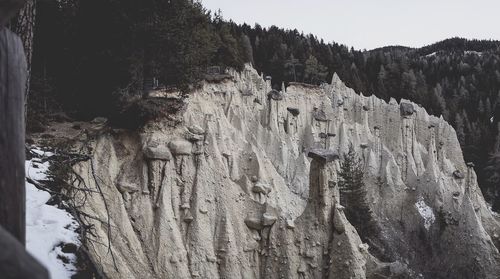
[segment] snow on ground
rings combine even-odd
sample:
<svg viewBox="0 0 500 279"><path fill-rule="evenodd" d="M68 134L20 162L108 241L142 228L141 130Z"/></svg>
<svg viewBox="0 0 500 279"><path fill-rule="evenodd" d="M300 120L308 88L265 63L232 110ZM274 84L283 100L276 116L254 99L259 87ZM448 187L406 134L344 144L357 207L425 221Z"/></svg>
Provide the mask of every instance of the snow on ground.
<svg viewBox="0 0 500 279"><path fill-rule="evenodd" d="M52 279L64 279L69 278L76 273L74 263L76 260L76 255L63 253L61 249L61 244L71 244L80 245L78 235L75 231L78 225L72 216L66 211L55 206L45 204L52 197L48 192L40 190L30 183L26 182L26 244L27 250L49 270ZM40 181L47 180L47 171L49 167L49 162L42 163L39 158L34 158L25 162L26 176L36 181ZM37 149L31 150L41 157L48 157L54 154ZM61 258L69 260L64 263Z"/></svg>
<svg viewBox="0 0 500 279"><path fill-rule="evenodd" d="M414 203L419 213L424 220L424 227L428 230L435 220L435 216L431 207L428 206L423 199L424 198L420 198L418 202Z"/></svg>

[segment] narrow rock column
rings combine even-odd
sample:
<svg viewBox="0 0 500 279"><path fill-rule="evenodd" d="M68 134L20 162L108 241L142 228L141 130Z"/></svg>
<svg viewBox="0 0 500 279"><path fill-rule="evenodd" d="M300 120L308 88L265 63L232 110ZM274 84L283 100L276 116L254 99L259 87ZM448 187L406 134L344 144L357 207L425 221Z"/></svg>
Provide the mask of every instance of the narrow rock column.
<svg viewBox="0 0 500 279"><path fill-rule="evenodd" d="M382 155L381 153L382 149L380 137L380 130L379 126L374 126L374 132L375 138L374 147L375 153L379 156L380 160Z"/></svg>
<svg viewBox="0 0 500 279"><path fill-rule="evenodd" d="M144 156L147 161L148 171L148 190L150 191L152 203L156 209L159 207L159 204L162 186L165 177L166 171L165 169L168 161L172 160L172 156L168 148L164 146L158 147L147 147L144 151Z"/></svg>
<svg viewBox="0 0 500 279"><path fill-rule="evenodd" d="M471 197L471 187L474 182L474 178L473 174L475 165L471 162L470 162L466 164L467 166L467 175L465 189L465 196Z"/></svg>
<svg viewBox="0 0 500 279"><path fill-rule="evenodd" d="M300 113L300 111L298 108L288 107L287 110L287 121L286 121L288 125L287 127L288 133L291 136L295 138L298 131L298 117Z"/></svg>
<svg viewBox="0 0 500 279"><path fill-rule="evenodd" d="M428 148L428 158L425 168L426 166L426 171L428 174L428 179L430 179L435 182L439 181L438 180L438 171L439 171L437 163L437 151L435 141L435 126L431 124L428 128L430 129L430 132Z"/></svg>
<svg viewBox="0 0 500 279"><path fill-rule="evenodd" d="M409 174L408 169L413 172L413 158L412 156L413 152L413 148L414 130L415 120L414 118L415 110L412 103L406 103L402 102L400 105L400 114L402 118L401 131L403 137L402 140L402 154L403 156L401 164L402 180L406 182Z"/></svg>
<svg viewBox="0 0 500 279"><path fill-rule="evenodd" d="M331 218L332 208L335 202L334 195L334 188L330 182L333 175L332 170L329 166L333 161L339 158L338 154L332 150L320 149L313 149L308 154L309 157L313 159L311 163L310 172L310 183L309 198L314 205L314 211L321 224L327 224Z"/></svg>
<svg viewBox="0 0 500 279"><path fill-rule="evenodd" d="M279 102L283 100L283 93L276 90L272 90L267 94L268 104L268 123L267 123L270 130L281 134L282 130L280 132L279 116L280 106Z"/></svg>
<svg viewBox="0 0 500 279"><path fill-rule="evenodd" d="M168 146L173 156L174 161L177 174L178 181L178 185L182 188L181 193L181 209L183 213L182 216L184 223L189 224L193 219L193 217L190 210L191 206L190 204L195 170L195 167L193 161L191 158L193 147L192 143L186 140L182 139L177 139L170 142ZM184 233L185 231L185 226L184 227Z"/></svg>

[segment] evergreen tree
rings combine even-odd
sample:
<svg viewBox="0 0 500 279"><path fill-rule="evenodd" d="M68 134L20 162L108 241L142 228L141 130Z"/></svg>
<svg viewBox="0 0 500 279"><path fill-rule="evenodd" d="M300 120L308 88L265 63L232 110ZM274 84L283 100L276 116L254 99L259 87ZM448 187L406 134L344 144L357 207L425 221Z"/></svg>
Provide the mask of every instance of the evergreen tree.
<svg viewBox="0 0 500 279"><path fill-rule="evenodd" d="M234 68L238 70L242 70L245 58L243 57L243 53L240 53L240 50L238 42L231 32L231 26L225 23L226 22L221 22L217 28L218 37L219 39L217 44L218 48L215 55L214 62L221 65ZM247 53L244 55L248 55L248 51Z"/></svg>
<svg viewBox="0 0 500 279"><path fill-rule="evenodd" d="M455 117L455 128L459 142L463 147L465 144L465 128L464 121L460 114L458 112Z"/></svg>
<svg viewBox="0 0 500 279"><path fill-rule="evenodd" d="M377 92L379 92L379 94L384 94L382 95L387 96L387 90L385 86L386 73L385 69L383 65L380 65L380 69L377 76Z"/></svg>
<svg viewBox="0 0 500 279"><path fill-rule="evenodd" d="M311 54L307 60L306 59L304 73L305 81L315 84L321 81L324 81L326 77L327 73L326 71L326 67L319 63L316 57L312 55Z"/></svg>
<svg viewBox="0 0 500 279"><path fill-rule="evenodd" d="M344 155L344 159L341 165L341 169L339 173L339 178L340 202L345 208L344 212L345 212L347 218L356 229L364 241L376 235L376 225L372 217L372 212L368 204L366 186L364 182L364 174L361 160L355 153L353 145L351 143L348 153Z"/></svg>
<svg viewBox="0 0 500 279"><path fill-rule="evenodd" d="M478 112L480 117L482 118L486 117L485 116L486 109L482 99L480 99L478 105Z"/></svg>
<svg viewBox="0 0 500 279"><path fill-rule="evenodd" d="M489 98L487 96L485 103L485 116L487 119L487 121L491 121L490 120L492 116L492 106Z"/></svg>
<svg viewBox="0 0 500 279"><path fill-rule="evenodd" d="M285 76L289 76L293 77L293 81L296 82L297 80L297 68L301 66L302 65L299 60L295 58L293 54L291 54L289 59L286 61L285 66L286 72Z"/></svg>
<svg viewBox="0 0 500 279"><path fill-rule="evenodd" d="M408 72L404 72L402 75L402 88L407 95L408 93L408 97L413 100L417 99L417 93L416 89L417 85L417 79L412 69Z"/></svg>
<svg viewBox="0 0 500 279"><path fill-rule="evenodd" d="M428 107L429 102L426 98L427 92L427 82L422 70L421 70L417 72L416 77L416 84L415 97L414 101L419 104L421 104L425 107Z"/></svg>
<svg viewBox="0 0 500 279"><path fill-rule="evenodd" d="M487 177L486 183L488 183L489 195L496 196L500 195L500 189L496 186L500 184L500 153L495 153L490 155L488 162L486 164L485 170ZM493 203L493 210L500 211L500 200L496 199Z"/></svg>
<svg viewBox="0 0 500 279"><path fill-rule="evenodd" d="M242 34L240 38L240 44L241 46L243 51L242 52L244 55L244 62L248 62L252 64L253 65L255 64L253 54L253 50L250 39L249 38L246 34Z"/></svg>
<svg viewBox="0 0 500 279"><path fill-rule="evenodd" d="M449 113L446 106L446 102L443 96L443 90L440 84L438 83L434 89L432 98L433 102L434 110L433 112L437 115L442 115L445 119L449 119Z"/></svg>

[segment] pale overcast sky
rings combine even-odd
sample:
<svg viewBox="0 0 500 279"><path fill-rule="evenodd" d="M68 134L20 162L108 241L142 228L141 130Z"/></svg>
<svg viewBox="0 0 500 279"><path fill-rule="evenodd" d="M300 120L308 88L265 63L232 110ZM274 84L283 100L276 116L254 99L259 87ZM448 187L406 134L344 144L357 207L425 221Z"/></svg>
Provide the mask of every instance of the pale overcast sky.
<svg viewBox="0 0 500 279"><path fill-rule="evenodd" d="M312 33L328 42L333 41L351 46L357 49L370 49L390 45L401 45L413 47L419 47L454 36L479 39L491 39L500 40L500 0L201 0L204 6L213 11L221 9L224 18L240 23L244 22L253 26L256 22L265 28L274 25L285 28L297 29L306 33Z"/></svg>

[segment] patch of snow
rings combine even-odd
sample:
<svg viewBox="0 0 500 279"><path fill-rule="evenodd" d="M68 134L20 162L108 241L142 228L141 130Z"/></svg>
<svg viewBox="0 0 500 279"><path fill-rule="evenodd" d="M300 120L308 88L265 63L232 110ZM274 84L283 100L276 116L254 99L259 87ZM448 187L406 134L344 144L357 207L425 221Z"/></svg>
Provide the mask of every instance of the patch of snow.
<svg viewBox="0 0 500 279"><path fill-rule="evenodd" d="M424 220L424 227L428 230L435 220L435 216L431 207L428 206L423 199L424 198L420 198L418 202L414 203L419 213Z"/></svg>
<svg viewBox="0 0 500 279"><path fill-rule="evenodd" d="M434 52L432 53L431 53L427 55L424 56L426 57L431 57L436 56L436 53L438 52Z"/></svg>
<svg viewBox="0 0 500 279"><path fill-rule="evenodd" d="M26 182L26 246L28 251L48 269L52 279L64 279L69 278L76 273L76 268L74 265L77 257L73 254L67 254L62 252L60 244L69 244L80 245L78 234L74 231L79 227L74 218L66 211L57 207L46 204L51 196L48 192L40 190L30 183ZM25 162L26 173L27 177L33 180L47 180L47 174L50 164L49 162L43 162L39 158L34 158ZM32 149L33 152L41 157L46 157L51 156L54 154L37 149ZM67 259L69 263L64 263L61 258Z"/></svg>
<svg viewBox="0 0 500 279"><path fill-rule="evenodd" d="M35 148L31 149L30 150L30 151L40 156L47 157L49 157L55 155L51 152L49 152Z"/></svg>

